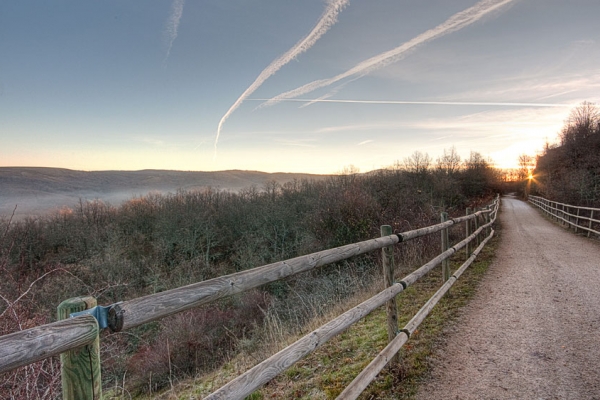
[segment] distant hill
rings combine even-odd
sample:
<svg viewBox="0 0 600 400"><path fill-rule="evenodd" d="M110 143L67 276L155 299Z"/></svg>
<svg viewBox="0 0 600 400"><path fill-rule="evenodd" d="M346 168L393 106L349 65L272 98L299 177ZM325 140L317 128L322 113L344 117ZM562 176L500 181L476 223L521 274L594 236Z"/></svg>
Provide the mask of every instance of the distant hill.
<svg viewBox="0 0 600 400"><path fill-rule="evenodd" d="M281 184L296 179L324 179L326 175L319 175L295 173L271 173L235 170L210 172L158 170L124 171L83 171L55 168L33 167L0 167L0 216L10 216L17 205L16 217L23 217L29 215L44 214L65 206L73 206L78 203L80 198L84 200L100 199L113 205L118 205L122 202L136 196L142 196L152 192L175 192L180 189L189 190L199 190L210 187L217 189L234 191L253 186L262 188L266 182L275 181Z"/></svg>

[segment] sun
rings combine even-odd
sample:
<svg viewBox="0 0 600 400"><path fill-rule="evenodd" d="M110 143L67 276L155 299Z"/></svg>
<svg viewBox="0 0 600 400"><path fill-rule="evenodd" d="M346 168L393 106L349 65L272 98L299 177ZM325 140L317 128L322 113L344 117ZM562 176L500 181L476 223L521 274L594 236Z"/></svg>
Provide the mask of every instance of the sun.
<svg viewBox="0 0 600 400"><path fill-rule="evenodd" d="M527 178L530 182L531 181L535 178L534 177L533 173L534 167L530 165L526 167L527 169Z"/></svg>

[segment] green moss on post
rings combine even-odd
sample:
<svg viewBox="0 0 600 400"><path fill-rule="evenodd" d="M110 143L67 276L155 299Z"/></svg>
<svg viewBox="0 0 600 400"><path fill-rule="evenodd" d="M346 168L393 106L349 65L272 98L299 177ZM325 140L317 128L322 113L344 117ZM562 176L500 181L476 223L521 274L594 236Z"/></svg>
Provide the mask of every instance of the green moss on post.
<svg viewBox="0 0 600 400"><path fill-rule="evenodd" d="M100 363L99 344L99 336L97 335L95 341L89 345L62 353L60 357L61 365L63 400L100 400L102 396ZM57 311L59 320L68 319L70 314L92 308L97 305L96 299L88 296L72 298L64 301L59 305ZM99 335L99 327L97 331Z"/></svg>

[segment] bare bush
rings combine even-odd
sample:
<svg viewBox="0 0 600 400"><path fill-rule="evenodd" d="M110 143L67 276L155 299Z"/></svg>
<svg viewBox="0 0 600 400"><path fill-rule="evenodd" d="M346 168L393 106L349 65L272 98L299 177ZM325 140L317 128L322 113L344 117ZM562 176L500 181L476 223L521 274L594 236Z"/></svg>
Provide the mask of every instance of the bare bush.
<svg viewBox="0 0 600 400"><path fill-rule="evenodd" d="M233 299L232 302L190 310L162 320L160 333L152 342L141 347L127 363L129 384L135 391L151 393L169 386L176 380L186 376L192 376L200 371L209 370L219 365L224 358L233 354L240 341L250 338L264 317L264 310L268 309L270 300L269 296L258 291L251 291Z"/></svg>

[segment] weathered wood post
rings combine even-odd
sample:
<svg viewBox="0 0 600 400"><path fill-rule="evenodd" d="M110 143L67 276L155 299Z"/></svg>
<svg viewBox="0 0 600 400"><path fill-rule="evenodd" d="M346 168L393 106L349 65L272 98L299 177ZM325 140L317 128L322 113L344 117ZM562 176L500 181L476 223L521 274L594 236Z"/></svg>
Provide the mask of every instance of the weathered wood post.
<svg viewBox="0 0 600 400"><path fill-rule="evenodd" d="M392 246L382 247L382 261L384 281L384 287L387 288L394 285L394 247ZM390 342L395 338L398 333L398 326L397 307L395 297L386 302L387 323L388 341ZM383 225L380 227L381 237L392 235L392 227L388 225ZM399 354L396 354L391 361L393 363L399 362L400 359Z"/></svg>
<svg viewBox="0 0 600 400"><path fill-rule="evenodd" d="M467 220L466 223L466 238L468 238L470 236L471 232L470 225L471 227L471 220ZM465 247L466 251L466 259L468 259L469 258L471 254L470 247L470 243L471 242L467 243ZM470 208L466 208L466 214L468 217L471 213L471 209Z"/></svg>
<svg viewBox="0 0 600 400"><path fill-rule="evenodd" d="M562 210L562 203L557 203L557 221L562 225L560 226L564 226L564 220L563 222L564 216ZM559 208L560 205L560 210Z"/></svg>
<svg viewBox="0 0 600 400"><path fill-rule="evenodd" d="M99 400L102 398L101 375L99 345L99 328L97 328L96 340L91 344L60 354L63 400ZM70 314L92 308L96 306L97 302L95 298L90 296L72 298L64 301L57 307L58 319L61 320L69 318Z"/></svg>
<svg viewBox="0 0 600 400"><path fill-rule="evenodd" d="M577 212L575 220L575 233L579 232L578 231L579 221L580 212L580 208L577 208Z"/></svg>
<svg viewBox="0 0 600 400"><path fill-rule="evenodd" d="M446 229L441 230L441 248L442 252L448 250L449 246L449 241L448 228L444 228ZM442 268L443 282L447 281L450 277L450 272L449 261L450 260L446 259L442 261ZM448 214L445 212L441 212L441 223L448 221Z"/></svg>
<svg viewBox="0 0 600 400"><path fill-rule="evenodd" d="M485 215L485 224L488 224L490 221L490 213L491 209L490 206L486 206L486 211L488 211ZM486 233L486 237L489 236L490 232L490 227L488 226L485 231Z"/></svg>
<svg viewBox="0 0 600 400"><path fill-rule="evenodd" d="M591 210L590 218L589 223L588 230L587 237L590 237L592 227L592 223L594 212L594 210Z"/></svg>
<svg viewBox="0 0 600 400"><path fill-rule="evenodd" d="M477 216L474 218L475 228L474 226L474 231L477 231L479 227L479 216ZM480 242L480 236L478 233L476 236L476 241L477 247L479 246ZM476 207L474 211L477 212L477 208Z"/></svg>

